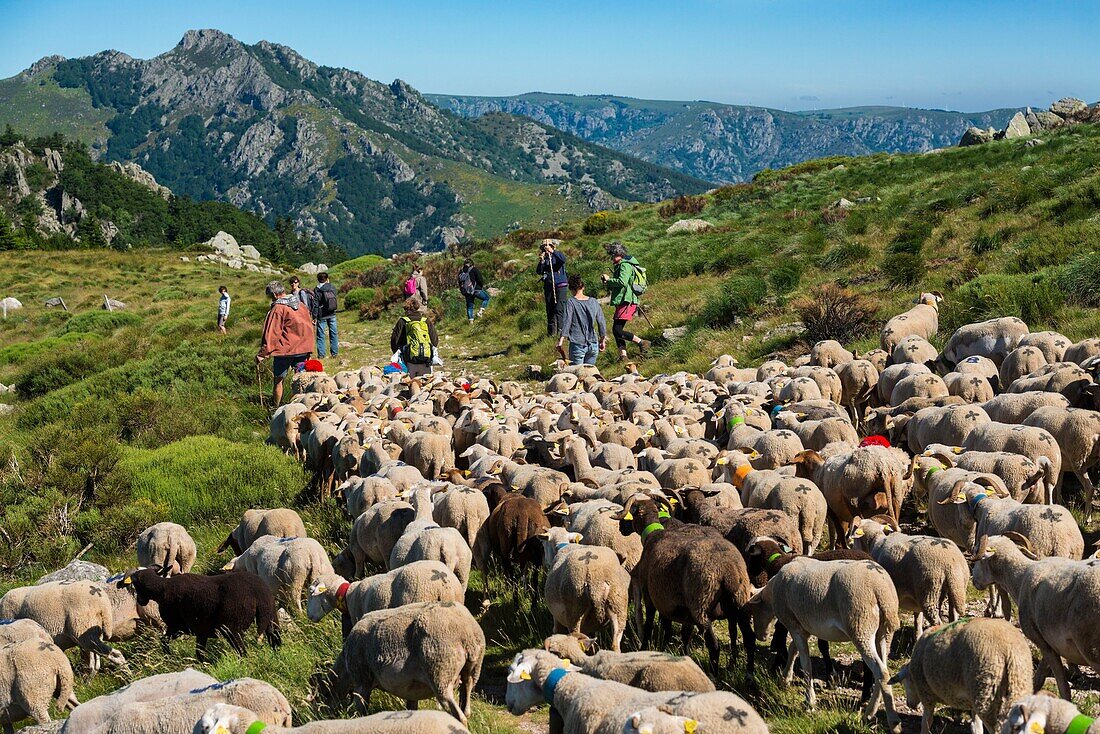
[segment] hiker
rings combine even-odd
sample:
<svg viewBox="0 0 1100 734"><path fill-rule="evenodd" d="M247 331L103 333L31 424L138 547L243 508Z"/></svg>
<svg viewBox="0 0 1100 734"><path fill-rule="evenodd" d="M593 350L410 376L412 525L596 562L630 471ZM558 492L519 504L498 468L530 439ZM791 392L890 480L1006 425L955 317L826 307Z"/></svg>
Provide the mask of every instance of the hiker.
<svg viewBox="0 0 1100 734"><path fill-rule="evenodd" d="M417 296L420 300L422 304L426 305L428 301L427 286L427 282L419 265L414 265L410 276L405 282L403 290L406 297Z"/></svg>
<svg viewBox="0 0 1100 734"><path fill-rule="evenodd" d="M225 285L221 285L218 289L220 296L218 308L217 323L217 329L222 335L226 335L226 330L225 325L229 315L231 303L231 298Z"/></svg>
<svg viewBox="0 0 1100 734"><path fill-rule="evenodd" d="M490 296L484 289L484 283L479 269L475 266L470 258L466 258L462 267L458 274L457 279L460 292L465 297L468 321L472 325L475 317L474 308L475 300L480 300L481 304L476 313L477 318L481 318L490 300Z"/></svg>
<svg viewBox="0 0 1100 734"><path fill-rule="evenodd" d="M308 311L294 295L286 293L283 284L278 281L271 281L266 288L266 293L272 303L264 323L261 343L255 359L258 364L268 357L272 357L273 383L271 411L277 409L282 401L284 379L291 368L305 361L310 355L314 340L313 322Z"/></svg>
<svg viewBox="0 0 1100 734"><path fill-rule="evenodd" d="M406 366L410 378L431 374L433 361L438 343L438 338L435 326L429 318L427 309L423 307L417 296L412 296L404 302L405 315L398 319L391 334L390 346L394 353L399 353Z"/></svg>
<svg viewBox="0 0 1100 734"><path fill-rule="evenodd" d="M312 316L313 311L313 300L314 294L307 289L302 289L299 277L295 275L290 278L288 282L290 289L290 293L295 296Z"/></svg>
<svg viewBox="0 0 1100 734"><path fill-rule="evenodd" d="M569 342L568 357L571 365L595 365L599 352L606 349L606 320L599 302L585 294L585 285L580 275L574 274L569 277L568 285L573 297L566 303L558 345L560 352L565 341Z"/></svg>
<svg viewBox="0 0 1100 734"><path fill-rule="evenodd" d="M620 242L611 242L606 249L613 264L613 271L611 275L604 273L601 278L608 288L611 297L610 302L614 308L612 332L619 350L619 357L624 360L628 358L626 347L631 342L639 345L643 354L647 352L651 343L625 330L626 325L638 314L639 298L635 284L640 263L633 257L629 255L624 245Z"/></svg>
<svg viewBox="0 0 1100 734"><path fill-rule="evenodd" d="M555 240L545 239L541 242L539 261L536 271L543 281L547 321L547 332L550 337L559 335L566 302L569 294L565 255L557 251Z"/></svg>
<svg viewBox="0 0 1100 734"><path fill-rule="evenodd" d="M336 291L329 279L328 273L323 271L317 274L318 284L314 291L312 301L312 315L315 321L316 333L316 349L318 358L326 358L326 333L330 357L336 357L338 353L338 341L336 313L338 304Z"/></svg>

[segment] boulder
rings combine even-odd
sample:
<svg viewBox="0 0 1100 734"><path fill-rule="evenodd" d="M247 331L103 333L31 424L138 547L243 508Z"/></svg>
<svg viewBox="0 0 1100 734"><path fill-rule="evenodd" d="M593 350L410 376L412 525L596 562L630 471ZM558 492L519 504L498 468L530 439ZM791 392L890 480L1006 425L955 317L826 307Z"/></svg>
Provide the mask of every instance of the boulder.
<svg viewBox="0 0 1100 734"><path fill-rule="evenodd" d="M113 299L106 298L100 307L105 310L111 310L113 311L126 309L126 303ZM110 308L108 309L108 304Z"/></svg>
<svg viewBox="0 0 1100 734"><path fill-rule="evenodd" d="M837 209L845 210L853 208L856 205L851 201L843 197L838 200L834 202L830 205L830 208Z"/></svg>
<svg viewBox="0 0 1100 734"><path fill-rule="evenodd" d="M242 256L247 259L258 260L262 257L255 247L248 245L240 247Z"/></svg>
<svg viewBox="0 0 1100 734"><path fill-rule="evenodd" d="M1045 144L1045 140L1038 138L1032 138L1025 141L1025 147L1035 147L1040 145Z"/></svg>
<svg viewBox="0 0 1100 734"><path fill-rule="evenodd" d="M4 394L12 392L14 390L14 386L10 386L0 383L0 394Z"/></svg>
<svg viewBox="0 0 1100 734"><path fill-rule="evenodd" d="M45 306L50 308L59 307L65 307L65 303L61 297L52 297L45 300L44 303Z"/></svg>
<svg viewBox="0 0 1100 734"><path fill-rule="evenodd" d="M680 220L672 224L666 231L667 234L688 233L695 233L705 231L710 229L714 226L705 220L697 219L688 219L684 220Z"/></svg>
<svg viewBox="0 0 1100 734"><path fill-rule="evenodd" d="M239 258L242 254L242 250L233 236L223 231L219 231L216 235L203 244L221 255L230 258Z"/></svg>
<svg viewBox="0 0 1100 734"><path fill-rule="evenodd" d="M1071 118L1087 109L1086 103L1079 99L1071 97L1065 97L1053 103L1050 107L1050 111L1062 118Z"/></svg>
<svg viewBox="0 0 1100 734"><path fill-rule="evenodd" d="M190 262L190 258L186 256L181 256L180 259L181 262L188 263Z"/></svg>
<svg viewBox="0 0 1100 734"><path fill-rule="evenodd" d="M465 237L466 233L463 227L459 226L440 227L435 239L435 244L439 247L446 248L460 244L461 240Z"/></svg>
<svg viewBox="0 0 1100 734"><path fill-rule="evenodd" d="M306 274L315 275L319 272L329 270L326 264L315 264L311 262L308 262L298 267L298 271Z"/></svg>
<svg viewBox="0 0 1100 734"><path fill-rule="evenodd" d="M229 268L238 270L242 268L243 264L242 260L236 258L232 258L226 263Z"/></svg>
<svg viewBox="0 0 1100 734"><path fill-rule="evenodd" d="M680 341L686 336L688 330L688 326L679 326L681 327L676 327L664 329L662 333L663 339L668 342L673 343Z"/></svg>
<svg viewBox="0 0 1100 734"><path fill-rule="evenodd" d="M15 298L10 296L0 299L0 308L8 312L21 309L23 308L23 304Z"/></svg>
<svg viewBox="0 0 1100 734"><path fill-rule="evenodd" d="M107 580L109 573L108 569L101 565L81 560L73 560L64 567L40 578L36 583L41 584L52 582L85 580L102 582Z"/></svg>
<svg viewBox="0 0 1100 734"><path fill-rule="evenodd" d="M1031 130L1023 113L1017 112L1011 119L1005 129L1003 135L1003 139L1014 139L1024 137L1031 135Z"/></svg>
<svg viewBox="0 0 1100 734"><path fill-rule="evenodd" d="M1045 130L1050 130L1061 126L1065 123L1062 118L1055 114L1046 110L1033 111L1029 108L1025 116L1029 127L1033 134Z"/></svg>
<svg viewBox="0 0 1100 734"><path fill-rule="evenodd" d="M970 126L963 135L959 143L959 147L964 147L986 143L991 141L995 138L996 131L991 128L985 129L979 128L975 126Z"/></svg>
<svg viewBox="0 0 1100 734"><path fill-rule="evenodd" d="M10 404L0 403L0 416L7 415L15 411L15 407Z"/></svg>
<svg viewBox="0 0 1100 734"><path fill-rule="evenodd" d="M253 272L260 272L259 266L254 263L249 262L245 263L245 267L248 271Z"/></svg>

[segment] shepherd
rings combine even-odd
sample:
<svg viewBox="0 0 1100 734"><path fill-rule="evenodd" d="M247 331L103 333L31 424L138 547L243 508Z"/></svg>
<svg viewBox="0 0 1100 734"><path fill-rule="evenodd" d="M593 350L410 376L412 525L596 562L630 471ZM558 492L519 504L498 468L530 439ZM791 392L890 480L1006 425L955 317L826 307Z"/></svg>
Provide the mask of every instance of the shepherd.
<svg viewBox="0 0 1100 734"><path fill-rule="evenodd" d="M273 381L271 410L275 410L281 405L283 393L283 382L291 368L303 363L310 356L314 342L314 331L312 317L308 311L295 296L286 293L285 288L280 281L271 281L264 290L271 301L271 306L265 319L260 346L255 359L258 365L268 357L272 357Z"/></svg>

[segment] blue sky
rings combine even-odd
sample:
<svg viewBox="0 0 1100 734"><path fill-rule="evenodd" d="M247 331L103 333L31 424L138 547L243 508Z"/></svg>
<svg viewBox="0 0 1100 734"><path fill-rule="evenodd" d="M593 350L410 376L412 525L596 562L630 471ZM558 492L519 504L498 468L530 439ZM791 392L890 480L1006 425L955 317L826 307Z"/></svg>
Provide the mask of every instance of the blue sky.
<svg viewBox="0 0 1100 734"><path fill-rule="evenodd" d="M188 28L217 27L248 43L265 39L289 45L318 63L351 68L383 82L399 77L425 92L496 95L536 91L615 94L658 99L700 99L792 109L877 104L980 110L1003 106L1044 105L1064 95L1100 100L1100 61L1095 44L1100 31L1100 2L947 0L683 0L666 2L603 0L514 0L477 2L402 0L398 2L201 0L154 2L83 0L0 0L0 77L9 77L44 55L80 56L112 47L145 59L171 48Z"/></svg>

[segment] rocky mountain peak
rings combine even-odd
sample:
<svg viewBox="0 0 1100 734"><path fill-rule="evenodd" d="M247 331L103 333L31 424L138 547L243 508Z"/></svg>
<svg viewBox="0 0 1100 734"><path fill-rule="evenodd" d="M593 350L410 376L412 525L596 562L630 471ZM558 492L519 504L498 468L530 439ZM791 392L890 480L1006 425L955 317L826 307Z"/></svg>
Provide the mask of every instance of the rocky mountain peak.
<svg viewBox="0 0 1100 734"><path fill-rule="evenodd" d="M194 29L186 31L176 49L185 51L218 50L223 50L229 47L241 47L241 43L228 34L216 29Z"/></svg>
<svg viewBox="0 0 1100 734"><path fill-rule="evenodd" d="M58 55L50 55L42 58L34 63L23 72L24 76L35 77L45 71L49 71L57 64L65 60L65 57Z"/></svg>

